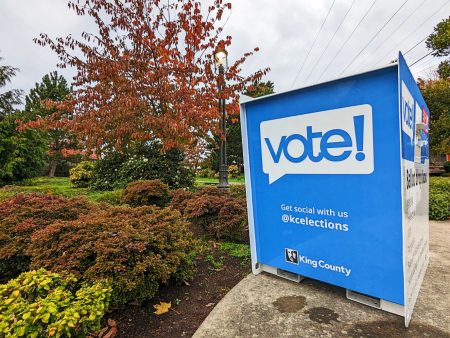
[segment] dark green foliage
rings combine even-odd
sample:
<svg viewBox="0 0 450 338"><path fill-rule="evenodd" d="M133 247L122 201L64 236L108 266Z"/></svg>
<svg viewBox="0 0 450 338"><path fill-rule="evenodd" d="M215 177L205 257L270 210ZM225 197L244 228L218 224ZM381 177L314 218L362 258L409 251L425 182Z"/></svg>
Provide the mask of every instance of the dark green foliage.
<svg viewBox="0 0 450 338"><path fill-rule="evenodd" d="M246 204L245 199L233 197L227 190L213 187L203 188L194 193L178 190L172 193L171 206L179 210L186 217L191 221L194 226L202 228L206 233L210 237L217 240L229 240L237 242L248 242L248 226Z"/></svg>
<svg viewBox="0 0 450 338"><path fill-rule="evenodd" d="M56 71L44 76L41 83L36 83L34 88L31 89L29 94L25 97L25 117L22 122L29 122L45 118L57 112L56 107L50 107L46 105L46 101L57 103L65 100L70 93L70 89L64 77L60 75ZM80 158L77 151L77 143L76 138L62 127L56 127L52 128L45 128L40 131L46 136L50 161L49 176L53 177L58 169L67 168L67 161L77 162ZM66 112L58 111L58 113L65 117L70 116L71 112ZM75 155L67 156L71 151L75 151ZM68 172L62 173L67 176Z"/></svg>
<svg viewBox="0 0 450 338"><path fill-rule="evenodd" d="M27 271L29 269L30 257L28 250L31 240L32 235L36 231L44 228L58 220L73 220L78 218L81 214L88 213L93 206L84 199L80 198L69 199L57 196L37 194L20 194L1 202L0 203L0 275L7 273L15 273Z"/></svg>
<svg viewBox="0 0 450 338"><path fill-rule="evenodd" d="M18 278L11 280L6 284L0 285L0 336L5 337L27 337L31 338L44 337L83 337L100 329L100 321L108 309L111 289L105 281L93 284L81 284L73 275L65 273L59 274L40 269L21 274Z"/></svg>
<svg viewBox="0 0 450 338"><path fill-rule="evenodd" d="M444 168L447 173L449 173L450 171L450 161L446 161L444 164Z"/></svg>
<svg viewBox="0 0 450 338"><path fill-rule="evenodd" d="M127 154L119 154L115 152L108 154L103 158L97 162L91 186L94 190L111 190L115 188L125 188L128 183L134 181L159 179L168 185L172 188L191 187L194 182L194 173L184 165L184 155L179 149L172 149L163 153L161 143L153 142L131 149Z"/></svg>
<svg viewBox="0 0 450 338"><path fill-rule="evenodd" d="M444 61L439 64L438 69L437 71L440 78L442 79L446 79L450 78L450 61Z"/></svg>
<svg viewBox="0 0 450 338"><path fill-rule="evenodd" d="M164 183L161 180L158 179L154 180L136 181L128 184L122 195L122 202L131 206L135 207L140 206L153 205L163 207L168 203L169 199L169 192L168 185Z"/></svg>
<svg viewBox="0 0 450 338"><path fill-rule="evenodd" d="M433 50L433 56L448 56L450 53L450 17L443 20L439 23L437 25L434 29L434 33L430 34L426 41L426 44L428 48Z"/></svg>
<svg viewBox="0 0 450 338"><path fill-rule="evenodd" d="M115 304L121 304L131 301L142 301L153 297L161 284L165 284L171 279L180 282L192 277L194 269L193 254L194 250L192 236L180 214L169 208L144 207L134 208L104 206L100 209L71 221L57 221L33 234L32 242L29 249L32 259L32 268L44 267L53 271L68 271L88 281L109 280L113 289L111 301Z"/></svg>
<svg viewBox="0 0 450 338"><path fill-rule="evenodd" d="M41 133L33 130L26 130L21 132L17 131L18 124L15 122L22 117L21 113L17 112L0 119L0 186L20 181L24 179L35 177L41 174L47 160L47 147L46 142Z"/></svg>
<svg viewBox="0 0 450 338"><path fill-rule="evenodd" d="M0 92L0 121L6 116L10 115L15 111L14 106L20 104L21 102L22 91L17 89L13 89L5 92ZM1 65L0 68L0 88L4 87L5 85L9 83L19 70L16 68L9 66L5 66ZM0 56L0 61L4 60Z"/></svg>
<svg viewBox="0 0 450 338"><path fill-rule="evenodd" d="M94 163L93 163L89 161L82 161L74 167L75 168L70 169L70 175L69 177L71 182L75 187L80 188L84 188L88 187L93 175L94 167L95 167Z"/></svg>

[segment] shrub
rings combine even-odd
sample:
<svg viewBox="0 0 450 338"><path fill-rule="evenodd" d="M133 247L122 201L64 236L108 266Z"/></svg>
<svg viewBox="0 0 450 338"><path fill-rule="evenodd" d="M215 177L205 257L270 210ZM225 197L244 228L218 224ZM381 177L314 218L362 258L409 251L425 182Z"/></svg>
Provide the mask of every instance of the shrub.
<svg viewBox="0 0 450 338"><path fill-rule="evenodd" d="M9 272L22 272L29 269L30 257L27 250L30 243L32 234L36 231L44 228L57 220L73 220L78 218L82 214L89 212L94 207L85 198L74 198L70 199L52 195L30 194L20 194L0 202L0 275Z"/></svg>
<svg viewBox="0 0 450 338"><path fill-rule="evenodd" d="M450 200L448 195L444 193L440 192L430 192L429 205L429 215L430 219L435 220L444 220L450 217Z"/></svg>
<svg viewBox="0 0 450 338"><path fill-rule="evenodd" d="M0 285L0 332L2 337L39 337L84 336L90 332L100 330L100 321L107 310L111 289L105 282L81 285L73 275L52 273L42 269L21 274L18 278L11 280L6 284Z"/></svg>
<svg viewBox="0 0 450 338"><path fill-rule="evenodd" d="M246 198L246 189L245 184L237 184L235 185L231 185L229 191L230 195L233 197L244 199Z"/></svg>
<svg viewBox="0 0 450 338"><path fill-rule="evenodd" d="M194 226L200 226L210 236L215 239L221 240L225 239L240 242L248 242L248 228L246 204L244 199L231 196L228 190L214 187L200 189L194 193L179 191L172 194L171 205L178 210L193 223Z"/></svg>
<svg viewBox="0 0 450 338"><path fill-rule="evenodd" d="M450 217L450 179L442 177L433 177L430 179L429 200L429 215L430 219L437 220L442 220L446 219Z"/></svg>
<svg viewBox="0 0 450 338"><path fill-rule="evenodd" d="M212 169L208 168L203 168L198 172L198 176L202 178L213 178L215 174L215 173Z"/></svg>
<svg viewBox="0 0 450 338"><path fill-rule="evenodd" d="M116 207L107 207L83 216L76 220L58 221L34 233L29 251L32 257L32 268L42 267L54 271L68 271L79 277L92 282L105 279L109 280L113 289L111 301L115 304L121 304L134 300L141 301L153 297L161 284L166 283L171 279L178 281L187 280L193 276L193 244L192 235L187 228L187 224L178 212L168 208L163 209L147 206L138 208Z"/></svg>
<svg viewBox="0 0 450 338"><path fill-rule="evenodd" d="M117 188L125 188L128 183L134 181L159 179L168 185L172 188L192 187L194 183L194 173L184 165L184 155L179 149L173 149L163 152L162 145L156 142L152 142L132 149L126 154L119 154L115 153L107 154L104 158L97 162L91 187L96 190L111 190Z"/></svg>
<svg viewBox="0 0 450 338"><path fill-rule="evenodd" d="M229 165L228 169L230 177L232 178L236 178L239 177L240 173L239 167L236 165Z"/></svg>
<svg viewBox="0 0 450 338"><path fill-rule="evenodd" d="M164 183L161 180L157 179L155 180L137 181L129 183L125 190L123 191L122 198L123 203L125 203L135 207L149 205L164 206L167 204L169 197L169 192L168 185Z"/></svg>
<svg viewBox="0 0 450 338"><path fill-rule="evenodd" d="M446 173L449 173L450 171L450 161L446 161L443 166L444 166L444 169Z"/></svg>
<svg viewBox="0 0 450 338"><path fill-rule="evenodd" d="M82 161L74 167L75 168L70 169L70 175L69 177L71 182L75 187L80 188L84 188L88 187L91 180L93 176L93 171L95 166L94 163L87 161Z"/></svg>

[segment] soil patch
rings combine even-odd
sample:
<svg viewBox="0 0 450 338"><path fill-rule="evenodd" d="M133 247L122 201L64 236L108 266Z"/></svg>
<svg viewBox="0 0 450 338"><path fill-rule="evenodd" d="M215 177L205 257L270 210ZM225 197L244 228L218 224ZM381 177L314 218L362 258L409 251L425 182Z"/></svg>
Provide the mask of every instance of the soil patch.
<svg viewBox="0 0 450 338"><path fill-rule="evenodd" d="M211 257L199 257L197 261L197 272L194 280L187 285L169 285L161 289L155 298L141 305L129 305L121 310L117 310L104 317L116 320L118 332L116 337L131 337L135 338L148 337L191 337L203 321L222 298L230 290L244 277L252 271L249 262L226 254L222 254L216 258L222 263L219 267L215 264L211 264ZM153 305L161 302L171 302L172 308L168 313L158 316L153 313Z"/></svg>

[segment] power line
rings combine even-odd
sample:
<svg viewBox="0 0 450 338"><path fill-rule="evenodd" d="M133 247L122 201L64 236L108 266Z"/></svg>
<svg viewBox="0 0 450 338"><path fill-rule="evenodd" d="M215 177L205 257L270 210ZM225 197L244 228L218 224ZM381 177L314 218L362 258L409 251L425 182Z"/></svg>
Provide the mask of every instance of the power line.
<svg viewBox="0 0 450 338"><path fill-rule="evenodd" d="M427 57L428 56L433 52L431 51L419 59L415 61L415 62L408 66L410 67L410 68L420 61Z"/></svg>
<svg viewBox="0 0 450 338"><path fill-rule="evenodd" d="M404 20L398 25L393 29L393 33L391 35L396 33L411 17L414 14L424 5L427 0L423 0L408 16L406 16ZM383 45L385 41L384 41L378 45L374 48L371 50L377 50Z"/></svg>
<svg viewBox="0 0 450 338"><path fill-rule="evenodd" d="M407 40L417 32L424 24L441 10L446 4L450 2L450 0L448 0L442 4L438 9L429 16L422 22L418 25L417 25L415 30L409 34L406 38L403 39L403 41L406 41ZM399 47L396 45L383 56L377 64L377 65L381 63L385 58L387 56Z"/></svg>
<svg viewBox="0 0 450 338"><path fill-rule="evenodd" d="M352 2L344 17L343 18L334 32L332 37L331 38L328 42L322 53L316 61L314 65L309 73L309 74L304 82L305 83L306 83L315 69L317 65L330 45L348 15L350 11L355 3L355 0L352 0Z"/></svg>
<svg viewBox="0 0 450 338"><path fill-rule="evenodd" d="M337 0L333 0L332 4L329 9L327 14L321 25L319 30L316 35L314 41L307 54L291 86L291 88L294 86L298 78L301 73L310 54L315 45L320 34L327 20L336 1Z"/></svg>
<svg viewBox="0 0 450 338"><path fill-rule="evenodd" d="M370 44L381 32L389 23L403 7L409 0L407 0L403 2L403 3L388 20L377 32L369 41L352 60L341 72L339 75L340 76L346 71L361 54Z"/></svg>
<svg viewBox="0 0 450 338"><path fill-rule="evenodd" d="M428 35L424 38L421 40L407 51L402 54L405 55L407 54L418 46L430 36L432 34Z"/></svg>
<svg viewBox="0 0 450 338"><path fill-rule="evenodd" d="M357 29L366 17L377 2L379 0L374 0L371 5L360 20L351 33L335 54L330 60L330 62L329 62L320 76L318 80L320 80L325 72L327 71L333 60L337 59L336 58L340 53L343 49L347 43L351 38Z"/></svg>

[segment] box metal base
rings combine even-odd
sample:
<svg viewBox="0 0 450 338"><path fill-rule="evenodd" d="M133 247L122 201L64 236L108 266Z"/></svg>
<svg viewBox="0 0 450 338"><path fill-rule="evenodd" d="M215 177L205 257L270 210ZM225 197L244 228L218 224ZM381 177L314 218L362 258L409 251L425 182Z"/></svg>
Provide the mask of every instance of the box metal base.
<svg viewBox="0 0 450 338"><path fill-rule="evenodd" d="M346 289L346 295L347 299L372 307L391 313L404 317L404 306L391 302L381 299L369 296L352 290ZM297 274L284 270L277 268L264 264L257 263L253 268L253 273L256 275L262 272L266 272L291 281L300 282L306 278L305 276Z"/></svg>

